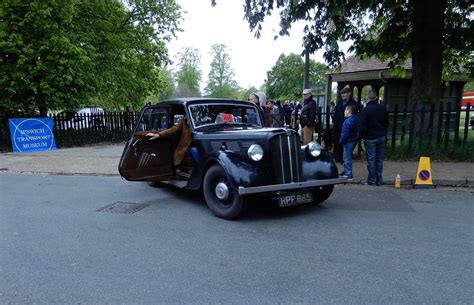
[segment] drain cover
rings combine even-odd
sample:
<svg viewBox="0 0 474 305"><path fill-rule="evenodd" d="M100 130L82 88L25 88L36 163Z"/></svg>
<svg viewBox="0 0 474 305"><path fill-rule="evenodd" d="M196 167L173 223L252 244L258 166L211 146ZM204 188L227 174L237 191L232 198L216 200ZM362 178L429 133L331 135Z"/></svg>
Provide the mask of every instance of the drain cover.
<svg viewBox="0 0 474 305"><path fill-rule="evenodd" d="M142 203L138 203L122 202L118 201L103 207L96 210L98 212L103 212L121 214L132 214L137 212L143 209L149 205L150 204Z"/></svg>

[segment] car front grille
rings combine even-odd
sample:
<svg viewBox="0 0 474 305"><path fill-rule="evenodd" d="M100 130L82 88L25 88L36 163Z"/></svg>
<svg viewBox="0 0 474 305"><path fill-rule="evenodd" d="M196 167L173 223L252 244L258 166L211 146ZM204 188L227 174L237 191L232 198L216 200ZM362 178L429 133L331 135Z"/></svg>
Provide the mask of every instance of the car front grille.
<svg viewBox="0 0 474 305"><path fill-rule="evenodd" d="M289 134L281 133L272 137L270 141L270 147L272 162L273 179L275 184L295 182L302 182L302 165L300 153L301 149L300 139L298 135L294 133Z"/></svg>

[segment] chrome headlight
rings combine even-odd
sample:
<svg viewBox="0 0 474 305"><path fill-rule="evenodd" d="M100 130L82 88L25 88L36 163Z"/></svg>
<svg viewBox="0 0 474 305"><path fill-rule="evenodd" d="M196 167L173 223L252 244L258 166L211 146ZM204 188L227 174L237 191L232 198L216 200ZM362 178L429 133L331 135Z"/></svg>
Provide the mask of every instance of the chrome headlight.
<svg viewBox="0 0 474 305"><path fill-rule="evenodd" d="M322 149L319 143L317 142L311 141L313 142L308 143L307 148L310 155L314 157L318 157L321 153L321 149Z"/></svg>
<svg viewBox="0 0 474 305"><path fill-rule="evenodd" d="M247 153L249 158L254 161L259 161L263 158L264 152L263 148L259 145L258 144L254 144L250 146Z"/></svg>

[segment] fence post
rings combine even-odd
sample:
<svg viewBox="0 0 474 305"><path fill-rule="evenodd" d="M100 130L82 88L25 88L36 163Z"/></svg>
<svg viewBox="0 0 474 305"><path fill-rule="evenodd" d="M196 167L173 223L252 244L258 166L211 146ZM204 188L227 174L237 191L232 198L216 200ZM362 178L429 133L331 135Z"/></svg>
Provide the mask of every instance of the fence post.
<svg viewBox="0 0 474 305"><path fill-rule="evenodd" d="M317 142L321 144L321 132L322 126L321 122L322 118L322 112L321 114L322 108L320 105L317 110L317 119L318 117L317 124Z"/></svg>
<svg viewBox="0 0 474 305"><path fill-rule="evenodd" d="M463 155L465 160L467 157L467 147L468 147L467 143L469 127L470 115L469 117L470 113L471 104L469 103L468 103L466 108L465 121L464 127L463 146Z"/></svg>
<svg viewBox="0 0 474 305"><path fill-rule="evenodd" d="M451 108L451 102L448 102L447 105L447 113L445 129L445 148L444 146L445 157L449 156L448 155L449 138L450 126Z"/></svg>
<svg viewBox="0 0 474 305"><path fill-rule="evenodd" d="M438 115L438 122L437 135L436 146L439 150L441 143L442 127L443 119L443 115L444 109L443 111L443 106L441 103Z"/></svg>
<svg viewBox="0 0 474 305"><path fill-rule="evenodd" d="M396 139L398 120L398 104L395 104L394 109L393 121L392 126L392 134L391 145L392 151L394 150L396 143Z"/></svg>
<svg viewBox="0 0 474 305"><path fill-rule="evenodd" d="M400 143L402 147L404 144L404 140L406 132L406 123L408 114L407 110L407 106L404 106L402 119L401 134Z"/></svg>
<svg viewBox="0 0 474 305"><path fill-rule="evenodd" d="M427 147L431 148L432 145L433 129L434 120L435 106L434 104L431 104L430 109L430 113L428 131L428 142Z"/></svg>
<svg viewBox="0 0 474 305"><path fill-rule="evenodd" d="M408 156L412 155L411 154L413 141L415 125L416 111L417 105L413 103L412 107L410 121L409 133L409 137L408 142L409 140L408 147Z"/></svg>
<svg viewBox="0 0 474 305"><path fill-rule="evenodd" d="M459 132L460 122L461 108L461 104L459 104L456 108L454 127L454 142L456 146L459 144Z"/></svg>
<svg viewBox="0 0 474 305"><path fill-rule="evenodd" d="M417 151L422 151L423 135L424 128L425 122L424 123L425 118L425 114L426 110L425 105L422 105L421 112L419 130L418 134L419 138L418 141L418 146Z"/></svg>

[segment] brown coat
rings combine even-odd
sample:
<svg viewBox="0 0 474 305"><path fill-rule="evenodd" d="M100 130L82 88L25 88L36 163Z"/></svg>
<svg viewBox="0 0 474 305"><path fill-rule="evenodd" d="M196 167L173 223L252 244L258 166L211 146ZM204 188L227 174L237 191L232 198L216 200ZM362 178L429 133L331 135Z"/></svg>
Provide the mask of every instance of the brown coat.
<svg viewBox="0 0 474 305"><path fill-rule="evenodd" d="M161 137L170 137L174 136L179 133L181 134L179 141L174 153L173 162L174 166L180 164L184 157L185 153L187 149L190 145L192 141L192 134L191 129L188 125L187 118L184 118L178 122L178 124L168 129L158 132Z"/></svg>

